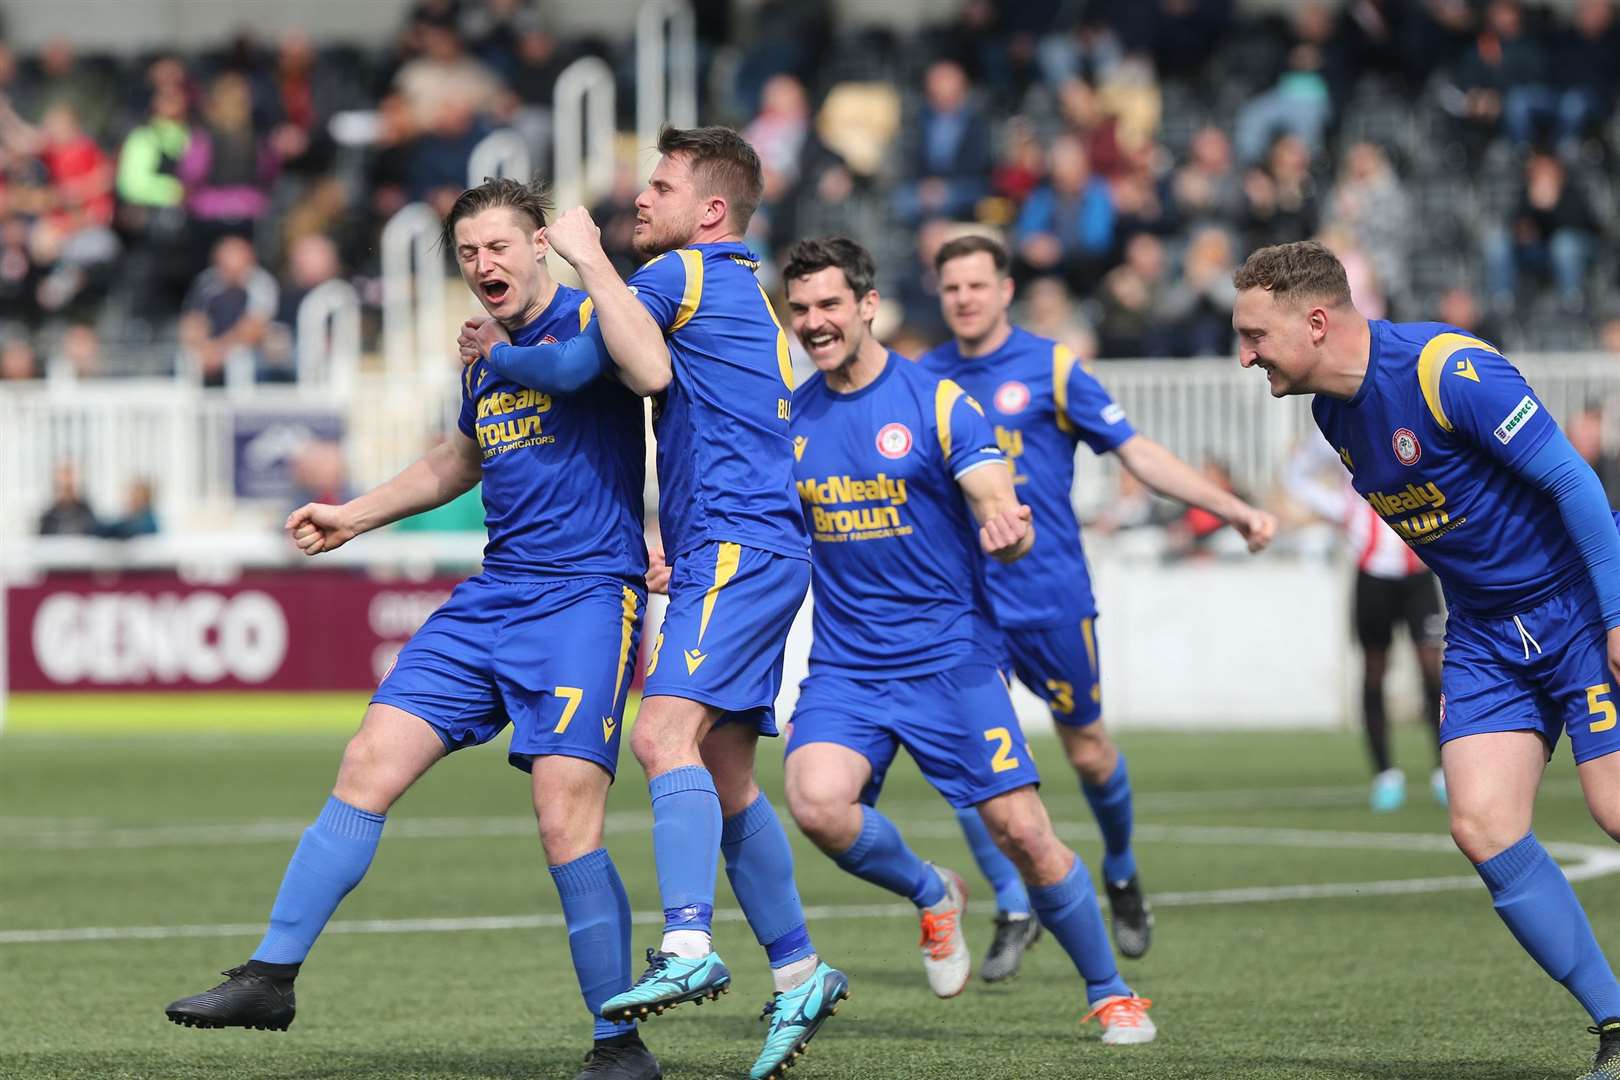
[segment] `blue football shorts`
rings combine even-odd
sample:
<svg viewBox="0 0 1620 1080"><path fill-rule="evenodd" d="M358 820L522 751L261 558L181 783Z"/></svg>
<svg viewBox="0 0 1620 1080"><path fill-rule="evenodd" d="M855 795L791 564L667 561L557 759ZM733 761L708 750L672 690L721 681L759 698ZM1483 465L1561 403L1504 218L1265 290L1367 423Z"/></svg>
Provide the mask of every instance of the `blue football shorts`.
<svg viewBox="0 0 1620 1080"><path fill-rule="evenodd" d="M911 755L930 784L955 808L974 806L1002 793L1039 783L1039 775L1000 672L991 663L970 663L941 672L904 678L856 679L832 673L813 673L802 682L786 753L810 743L833 743L856 751L872 765L872 776L862 797L868 805L875 805L891 763L901 745Z"/></svg>
<svg viewBox="0 0 1620 1080"><path fill-rule="evenodd" d="M761 735L776 736L774 703L780 689L787 636L809 586L810 562L729 542L713 542L681 555L673 562L668 607L648 663L643 696L667 695L693 700L722 711L719 723L750 723Z"/></svg>
<svg viewBox="0 0 1620 1080"><path fill-rule="evenodd" d="M510 723L509 761L528 772L535 757L561 755L595 761L611 775L616 771L624 708L632 676L645 601L643 588L615 578L594 576L551 580L504 581L482 573L461 583L406 644L371 700L396 707L428 722L451 751L489 741Z"/></svg>
<svg viewBox="0 0 1620 1080"><path fill-rule="evenodd" d="M1563 591L1529 610L1504 618L1478 618L1451 611L1446 629L1443 661L1440 738L1442 742L1480 733L1526 730L1540 734L1550 757L1562 732L1568 733L1577 764L1620 750L1616 687L1608 668L1606 637L1596 600L1588 587Z"/></svg>
<svg viewBox="0 0 1620 1080"><path fill-rule="evenodd" d="M1055 722L1070 727L1086 727L1101 717L1101 687L1094 616L1066 626L1003 630L1012 671L1023 684L1047 703Z"/></svg>

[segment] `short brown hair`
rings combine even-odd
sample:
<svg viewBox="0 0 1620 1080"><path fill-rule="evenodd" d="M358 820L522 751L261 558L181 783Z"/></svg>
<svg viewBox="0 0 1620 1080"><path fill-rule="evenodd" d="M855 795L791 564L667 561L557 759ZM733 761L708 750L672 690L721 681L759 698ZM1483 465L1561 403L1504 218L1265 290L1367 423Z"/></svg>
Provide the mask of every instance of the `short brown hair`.
<svg viewBox="0 0 1620 1080"><path fill-rule="evenodd" d="M980 253L988 254L991 258L998 276L1006 277L1010 268L1010 256L1006 248L997 240L979 233L971 233L948 241L939 248L934 259L934 268L937 274L951 260Z"/></svg>
<svg viewBox="0 0 1620 1080"><path fill-rule="evenodd" d="M822 238L799 240L788 250L782 273L783 280L789 282L835 266L841 271L856 299L860 300L875 288L876 271L873 258L863 246L843 236L830 236Z"/></svg>
<svg viewBox="0 0 1620 1080"><path fill-rule="evenodd" d="M548 187L537 176L526 183L512 178L486 178L482 184L464 191L455 201L445 219L441 239L445 248L455 248L454 228L461 219L473 217L487 210L502 207L509 207L521 218L527 218L532 232L544 227L553 208Z"/></svg>
<svg viewBox="0 0 1620 1080"><path fill-rule="evenodd" d="M1350 305L1351 299L1346 271L1339 259L1321 243L1314 241L1302 241L1264 247L1254 251L1234 273L1232 282L1238 291L1259 288L1269 291L1276 297L1320 301L1336 307Z"/></svg>
<svg viewBox="0 0 1620 1080"><path fill-rule="evenodd" d="M688 154L690 168L702 194L718 194L725 198L735 231L740 234L746 230L763 194L763 174L760 160L754 148L735 130L721 126L707 126L687 129L665 127L656 146L661 155Z"/></svg>

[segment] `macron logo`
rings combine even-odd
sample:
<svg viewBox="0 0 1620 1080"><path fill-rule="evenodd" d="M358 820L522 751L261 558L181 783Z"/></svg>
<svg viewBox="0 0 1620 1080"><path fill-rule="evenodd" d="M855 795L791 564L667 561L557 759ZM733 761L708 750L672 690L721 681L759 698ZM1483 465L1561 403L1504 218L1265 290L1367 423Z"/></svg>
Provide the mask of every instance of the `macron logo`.
<svg viewBox="0 0 1620 1080"><path fill-rule="evenodd" d="M1501 423L1494 429L1494 436L1503 445L1507 445L1529 419L1539 411L1538 403L1530 396L1526 394Z"/></svg>

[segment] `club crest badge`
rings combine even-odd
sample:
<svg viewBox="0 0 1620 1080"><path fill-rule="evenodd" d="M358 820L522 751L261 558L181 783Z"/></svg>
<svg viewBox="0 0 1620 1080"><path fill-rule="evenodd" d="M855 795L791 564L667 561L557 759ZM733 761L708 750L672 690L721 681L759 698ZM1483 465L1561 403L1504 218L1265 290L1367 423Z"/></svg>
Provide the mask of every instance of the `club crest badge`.
<svg viewBox="0 0 1620 1080"><path fill-rule="evenodd" d="M913 444L913 437L908 427L901 423L895 422L884 425L878 432L875 441L876 447L883 456L892 460L902 458L911 451Z"/></svg>
<svg viewBox="0 0 1620 1080"><path fill-rule="evenodd" d="M1014 380L1001 384L995 391L993 400L997 409L1004 414L1018 414L1028 407L1030 400L1030 392L1027 386L1021 382Z"/></svg>
<svg viewBox="0 0 1620 1080"><path fill-rule="evenodd" d="M1410 466L1416 463L1421 456L1421 446L1414 432L1407 428L1400 428L1392 435L1392 446L1397 458L1403 465Z"/></svg>

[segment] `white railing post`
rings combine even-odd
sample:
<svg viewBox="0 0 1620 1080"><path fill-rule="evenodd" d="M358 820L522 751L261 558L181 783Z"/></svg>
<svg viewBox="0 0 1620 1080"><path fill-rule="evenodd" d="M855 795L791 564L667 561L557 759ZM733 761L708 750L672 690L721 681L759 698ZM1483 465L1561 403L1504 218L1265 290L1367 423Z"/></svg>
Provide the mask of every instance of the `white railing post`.
<svg viewBox="0 0 1620 1080"><path fill-rule="evenodd" d="M441 223L432 209L424 203L414 203L400 209L383 228L380 242L382 271L384 362L389 375L399 378L434 368L434 358L442 356L449 345L438 340L445 330L445 285L436 245Z"/></svg>
<svg viewBox="0 0 1620 1080"><path fill-rule="evenodd" d="M469 157L467 186L471 188L479 185L489 178L511 178L527 182L532 174L530 149L524 137L518 131L508 128L493 131L477 144Z"/></svg>
<svg viewBox="0 0 1620 1080"><path fill-rule="evenodd" d="M637 107L637 154L655 146L660 129L667 123L684 129L697 123L697 58L694 15L687 0L646 0L638 12L636 32Z"/></svg>
<svg viewBox="0 0 1620 1080"><path fill-rule="evenodd" d="M300 303L297 313L295 347L297 384L302 388L322 387L340 395L348 395L354 387L360 364L361 329L360 301L356 289L346 280L332 279L311 290Z"/></svg>
<svg viewBox="0 0 1620 1080"><path fill-rule="evenodd" d="M588 203L611 190L614 180L614 139L616 132L616 90L611 67L598 57L581 57L562 71L555 85L553 111L553 166L558 208L563 209Z"/></svg>

